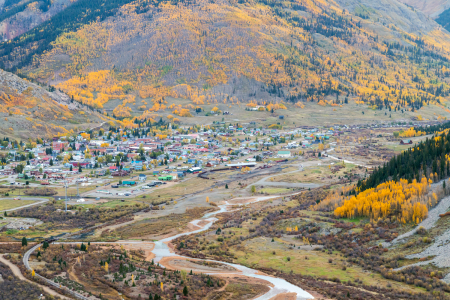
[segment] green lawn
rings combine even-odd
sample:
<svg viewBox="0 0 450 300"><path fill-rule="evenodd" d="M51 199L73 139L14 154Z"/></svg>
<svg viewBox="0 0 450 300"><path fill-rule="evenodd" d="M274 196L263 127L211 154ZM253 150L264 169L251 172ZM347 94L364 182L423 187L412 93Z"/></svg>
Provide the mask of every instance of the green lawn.
<svg viewBox="0 0 450 300"><path fill-rule="evenodd" d="M368 219L367 217L357 217L353 218L340 218L339 220L347 222L351 222L356 224L357 226L361 221L365 220L369 220Z"/></svg>

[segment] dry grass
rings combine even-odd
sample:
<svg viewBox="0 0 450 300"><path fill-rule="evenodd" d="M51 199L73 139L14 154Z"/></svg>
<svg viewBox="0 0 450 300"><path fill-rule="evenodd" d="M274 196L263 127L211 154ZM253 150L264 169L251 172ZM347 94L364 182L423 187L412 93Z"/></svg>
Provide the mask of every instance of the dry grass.
<svg viewBox="0 0 450 300"><path fill-rule="evenodd" d="M385 287L390 283L394 289L419 292L421 289L385 279L379 274L365 272L361 267L355 265L349 266L336 250L333 254L324 253L321 251L313 251L294 249L290 249L288 243L280 239L276 239L271 243L271 239L259 237L246 242L240 250L232 249L238 263L251 267L265 267L280 270L286 273L292 271L297 274L317 276L317 277L338 278L342 281L354 280L357 279L362 280L364 284ZM347 270L342 270L345 264ZM331 258L332 263L328 262Z"/></svg>
<svg viewBox="0 0 450 300"><path fill-rule="evenodd" d="M11 209L34 203L37 201L29 200L0 200L0 211L5 210Z"/></svg>
<svg viewBox="0 0 450 300"><path fill-rule="evenodd" d="M101 234L102 239L128 239L133 238L154 239L160 236L171 234L176 234L185 231L188 223L203 216L206 212L215 210L215 207L198 207L200 208L189 209L183 214L171 214L171 215L158 218L151 218L136 222L127 226L120 227L112 232L105 231Z"/></svg>

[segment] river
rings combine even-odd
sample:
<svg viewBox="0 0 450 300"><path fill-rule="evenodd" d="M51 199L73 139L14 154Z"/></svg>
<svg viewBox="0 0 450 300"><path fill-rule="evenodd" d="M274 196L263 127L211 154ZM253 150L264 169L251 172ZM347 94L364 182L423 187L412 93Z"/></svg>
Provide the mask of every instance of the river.
<svg viewBox="0 0 450 300"><path fill-rule="evenodd" d="M254 300L268 300L280 294L287 293L297 293L297 300L310 299L314 299L314 297L307 292L283 279L264 275L260 275L258 271L241 265L211 260L202 260L205 261L228 265L238 270L237 274L253 278L261 279L271 283L274 287L270 287L270 291ZM209 222L200 229L185 233L178 234L155 242L155 246L152 251L155 256L154 260L156 263L160 262L163 258L176 256L189 259L189 257L180 256L171 252L167 244L172 241L182 236L190 235L208 230L218 219L213 216L217 214L229 211L230 204L227 201L224 205L220 205L218 210L214 212L205 214L202 218L191 222L191 224L196 225L202 221L207 221ZM277 198L279 197L259 197L250 203L254 203L267 200L273 198Z"/></svg>
<svg viewBox="0 0 450 300"><path fill-rule="evenodd" d="M313 296L299 287L292 284L283 279L265 275L261 275L259 271L240 265L219 261L203 259L194 259L198 260L227 265L236 269L236 272L227 272L227 275L237 275L264 280L274 286L268 285L270 289L268 292L254 299L255 300L268 300L278 295L288 293L294 293L297 295L296 300L314 299ZM279 196L264 196L254 198L253 200L244 204L231 204L227 202L223 205L218 206L219 210L214 212L205 214L202 218L190 222L198 227L200 222L207 221L206 225L197 230L179 234L154 242L154 247L151 252L155 255L154 260L158 264L163 258L178 257L188 259L193 258L178 255L170 251L168 243L179 237L194 234L208 230L218 219L214 216L220 213L232 211L229 208L236 205L240 206L281 197ZM26 252L23 258L24 264L28 270L32 270L28 263L30 254L38 248L41 244L37 244ZM92 242L95 244L140 244L149 242L135 241L123 241L119 242L106 243L102 242ZM87 298L74 291L68 291L74 296L79 299L88 300ZM49 284L55 285L56 284L52 281L36 274ZM70 244L75 242L55 242L55 244ZM212 272L211 275L219 275ZM295 193L288 196L294 195L299 193ZM235 208L235 211L240 210ZM163 267L165 265L159 264ZM79 241L75 243L81 243Z"/></svg>

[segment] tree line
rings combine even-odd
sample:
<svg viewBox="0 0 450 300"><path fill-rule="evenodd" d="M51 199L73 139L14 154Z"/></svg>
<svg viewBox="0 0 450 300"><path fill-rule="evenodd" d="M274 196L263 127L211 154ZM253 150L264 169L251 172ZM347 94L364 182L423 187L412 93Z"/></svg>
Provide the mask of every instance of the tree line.
<svg viewBox="0 0 450 300"><path fill-rule="evenodd" d="M450 131L427 139L421 142L416 146L409 149L395 156L388 162L382 166L375 169L373 173L365 180L358 181L357 186L359 191L377 187L379 184L390 180L397 181L402 178L407 179L410 184L415 179L419 182L423 176L436 181L450 176L450 163L448 154L450 151ZM448 124L444 126L450 126Z"/></svg>

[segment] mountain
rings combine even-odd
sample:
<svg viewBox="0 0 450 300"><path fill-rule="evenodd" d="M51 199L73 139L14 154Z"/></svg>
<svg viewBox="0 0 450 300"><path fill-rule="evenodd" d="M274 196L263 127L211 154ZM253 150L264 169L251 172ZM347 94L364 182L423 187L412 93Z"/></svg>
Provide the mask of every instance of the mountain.
<svg viewBox="0 0 450 300"><path fill-rule="evenodd" d="M71 129L76 129L93 128L100 125L105 122L109 122L109 118L103 116L97 112L93 111L81 104L71 100L69 96L59 91L50 92L44 88L21 78L11 73L0 70L0 135L14 137L19 137L23 139L39 137L52 137L59 134L69 134Z"/></svg>
<svg viewBox="0 0 450 300"><path fill-rule="evenodd" d="M429 0L431 1L425 0L401 0L402 2L423 12L432 18L439 24L448 31L450 30L450 0Z"/></svg>
<svg viewBox="0 0 450 300"><path fill-rule="evenodd" d="M59 12L63 10L74 1L72 0L57 0L53 1L45 0L41 1L27 0L23 1L17 0L7 0L3 1L0 1L0 41L12 39L32 29L46 21Z"/></svg>
<svg viewBox="0 0 450 300"><path fill-rule="evenodd" d="M111 114L120 119L136 117L157 118L163 111L176 117L187 118L207 104L222 103L229 105L252 102L265 103L298 103L309 102L345 110L347 103L365 104L374 109L394 111L405 110L419 113L431 106L439 108L442 116L448 116L445 103L450 91L449 81L450 34L434 21L418 10L394 0L371 1L367 0L303 0L299 1L241 0L190 0L184 1L78 0L40 25L20 36L0 45L0 63L2 67L62 90L76 101Z"/></svg>
<svg viewBox="0 0 450 300"><path fill-rule="evenodd" d="M450 8L450 1L448 0L400 0L400 2L404 3L421 11L427 15L433 18L436 18L446 10Z"/></svg>

